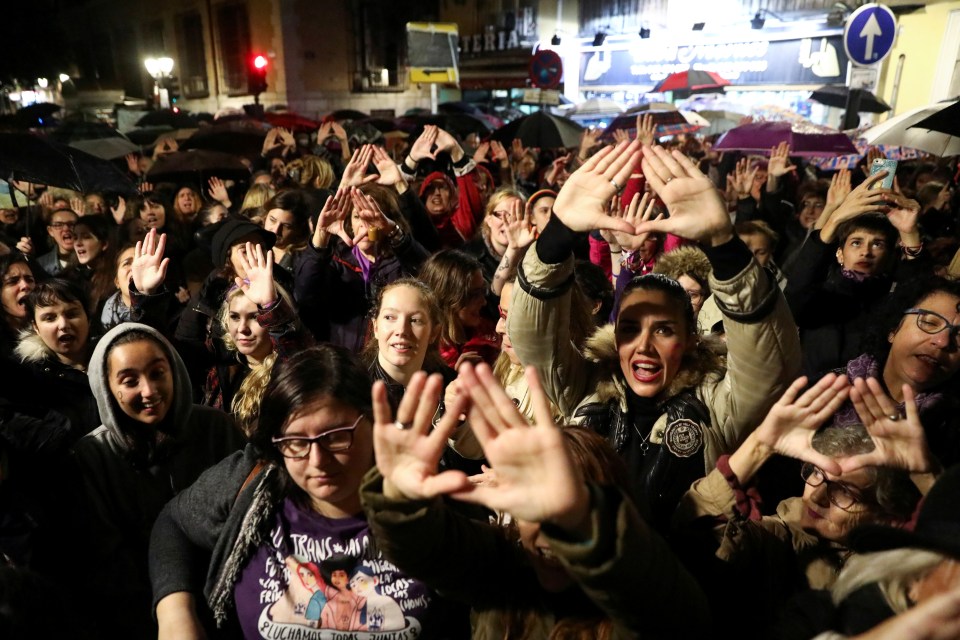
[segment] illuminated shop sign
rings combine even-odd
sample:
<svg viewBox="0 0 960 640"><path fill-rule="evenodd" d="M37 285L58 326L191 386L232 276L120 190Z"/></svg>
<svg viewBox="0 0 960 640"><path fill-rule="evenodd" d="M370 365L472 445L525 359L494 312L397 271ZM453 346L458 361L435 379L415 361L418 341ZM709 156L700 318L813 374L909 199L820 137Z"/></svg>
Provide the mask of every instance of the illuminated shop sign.
<svg viewBox="0 0 960 640"><path fill-rule="evenodd" d="M842 35L771 41L749 41L729 43L664 46L647 41L619 48L587 49L581 53L580 87L623 86L651 87L671 73L693 69L698 69L716 72L736 85L811 84L845 83L848 60L842 44Z"/></svg>

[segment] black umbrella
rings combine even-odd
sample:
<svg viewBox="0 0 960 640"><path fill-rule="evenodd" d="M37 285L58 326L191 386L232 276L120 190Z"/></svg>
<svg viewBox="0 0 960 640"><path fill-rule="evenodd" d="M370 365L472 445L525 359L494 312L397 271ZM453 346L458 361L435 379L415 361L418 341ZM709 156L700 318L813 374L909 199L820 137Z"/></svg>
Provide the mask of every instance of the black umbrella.
<svg viewBox="0 0 960 640"><path fill-rule="evenodd" d="M464 113L472 115L478 115L483 112L476 106L462 101L452 101L439 104L438 107L438 111L442 113Z"/></svg>
<svg viewBox="0 0 960 640"><path fill-rule="evenodd" d="M197 128L198 122L196 118L192 115L181 112L175 112L170 109L166 109L148 112L137 121L136 126L141 127L168 126L175 129L186 128Z"/></svg>
<svg viewBox="0 0 960 640"><path fill-rule="evenodd" d="M17 120L22 126L33 127L56 124L55 114L62 109L60 106L52 103L34 103L18 110L15 115Z"/></svg>
<svg viewBox="0 0 960 640"><path fill-rule="evenodd" d="M192 182L202 182L210 177L225 179L247 180L250 176L249 170L236 155L215 151L194 149L166 154L157 159L145 177L148 182L173 182L177 183Z"/></svg>
<svg viewBox="0 0 960 640"><path fill-rule="evenodd" d="M150 127L139 127L126 132L126 137L136 144L143 146L151 146L161 135L173 133L174 129L168 126L152 126Z"/></svg>
<svg viewBox="0 0 960 640"><path fill-rule="evenodd" d="M907 128L914 128L940 132L956 137L960 137L960 101L958 101L936 112L913 125Z"/></svg>
<svg viewBox="0 0 960 640"><path fill-rule="evenodd" d="M98 122L70 121L62 124L47 134L48 138L60 143L67 144L84 140L92 140L112 138L125 138L125 136L116 129L106 123Z"/></svg>
<svg viewBox="0 0 960 640"><path fill-rule="evenodd" d="M458 136L462 139L473 133L484 136L490 133L492 129L486 120L464 113L442 113L438 114L407 115L396 119L398 129L411 133L421 129L427 125L434 125Z"/></svg>
<svg viewBox="0 0 960 640"><path fill-rule="evenodd" d="M826 85L812 92L809 99L828 106L846 108L849 91L849 87L840 85ZM858 112L871 113L883 113L890 110L890 106L870 92L862 89Z"/></svg>
<svg viewBox="0 0 960 640"><path fill-rule="evenodd" d="M568 148L577 147L580 143L580 137L585 128L569 119L553 115L543 111L539 111L530 115L513 121L494 132L491 137L505 144L509 144L514 139L520 139L524 146L546 149L550 149L562 147Z"/></svg>
<svg viewBox="0 0 960 640"><path fill-rule="evenodd" d="M335 121L340 122L347 120L360 120L371 117L370 115L356 110L348 109L341 109L331 113L324 119L331 119Z"/></svg>
<svg viewBox="0 0 960 640"><path fill-rule="evenodd" d="M30 134L18 133L0 134L0 175L30 182L68 188L84 193L99 191L130 196L136 194L136 188L127 176L110 162L71 147Z"/></svg>
<svg viewBox="0 0 960 640"><path fill-rule="evenodd" d="M255 158L260 155L266 134L270 127L264 123L245 119L202 127L179 146L182 150L199 149L218 151L251 158Z"/></svg>

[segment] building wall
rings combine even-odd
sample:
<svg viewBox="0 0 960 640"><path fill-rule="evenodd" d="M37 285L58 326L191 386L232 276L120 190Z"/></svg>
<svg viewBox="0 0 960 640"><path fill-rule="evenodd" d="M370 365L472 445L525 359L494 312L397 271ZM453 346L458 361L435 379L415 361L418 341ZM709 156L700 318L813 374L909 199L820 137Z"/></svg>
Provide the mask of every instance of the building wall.
<svg viewBox="0 0 960 640"><path fill-rule="evenodd" d="M895 109L891 115L899 114L928 104L934 101L948 97L949 79L958 55L957 33L948 34L947 29L951 12L960 11L960 0L930 4L921 10L899 17L899 32L894 48L886 60L881 74L879 94L887 101L891 100L898 57L903 53L905 57ZM948 65L946 81L937 82L938 64Z"/></svg>

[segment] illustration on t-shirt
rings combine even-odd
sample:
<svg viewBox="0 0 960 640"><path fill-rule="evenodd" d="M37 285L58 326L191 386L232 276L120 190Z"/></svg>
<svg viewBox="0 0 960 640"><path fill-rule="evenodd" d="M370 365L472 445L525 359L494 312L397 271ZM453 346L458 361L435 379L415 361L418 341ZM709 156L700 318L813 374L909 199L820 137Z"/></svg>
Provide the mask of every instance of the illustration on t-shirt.
<svg viewBox="0 0 960 640"><path fill-rule="evenodd" d="M263 545L247 566L235 593L239 602L259 602L258 614L241 621L248 636L267 638L297 638L308 640L413 640L421 634L421 621L432 600L425 585L404 575L373 547L365 522L363 529L352 531L349 537L316 538L274 530L271 536L273 544ZM238 605L238 611L250 610Z"/></svg>

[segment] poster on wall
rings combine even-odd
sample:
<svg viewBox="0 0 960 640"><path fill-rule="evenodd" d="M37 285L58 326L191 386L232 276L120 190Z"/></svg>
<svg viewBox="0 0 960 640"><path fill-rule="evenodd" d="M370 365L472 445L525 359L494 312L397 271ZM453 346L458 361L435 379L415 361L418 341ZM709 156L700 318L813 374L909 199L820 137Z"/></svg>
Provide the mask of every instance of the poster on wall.
<svg viewBox="0 0 960 640"><path fill-rule="evenodd" d="M716 72L733 84L741 86L827 84L845 84L848 59L843 47L842 35L834 35L771 41L759 41L664 46L648 40L618 48L588 48L581 53L580 86L584 89L631 86L650 89L670 73L698 69Z"/></svg>

